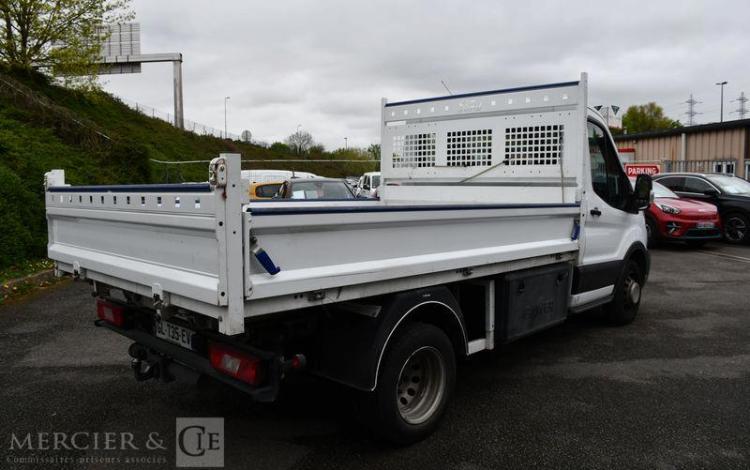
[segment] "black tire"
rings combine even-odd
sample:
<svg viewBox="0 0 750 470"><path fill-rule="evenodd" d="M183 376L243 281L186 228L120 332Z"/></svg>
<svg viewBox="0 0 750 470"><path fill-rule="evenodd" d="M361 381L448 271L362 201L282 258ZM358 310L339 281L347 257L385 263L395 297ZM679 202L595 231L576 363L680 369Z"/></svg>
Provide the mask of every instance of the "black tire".
<svg viewBox="0 0 750 470"><path fill-rule="evenodd" d="M614 298L610 303L605 306L606 317L609 322L614 325L625 325L631 323L635 320L639 309L641 298L641 291L644 281L643 271L640 265L630 258L625 264L625 266L615 286ZM632 291L636 288L637 292Z"/></svg>
<svg viewBox="0 0 750 470"><path fill-rule="evenodd" d="M647 241L647 245L650 249L655 246L657 242L658 231L655 221L649 217L646 217Z"/></svg>
<svg viewBox="0 0 750 470"><path fill-rule="evenodd" d="M750 241L750 221L747 215L735 212L722 217L723 233L724 240L729 243L736 244L742 244Z"/></svg>
<svg viewBox="0 0 750 470"><path fill-rule="evenodd" d="M699 248L704 246L707 242L707 240L690 240L686 242L689 247L694 248Z"/></svg>
<svg viewBox="0 0 750 470"><path fill-rule="evenodd" d="M377 386L374 392L364 393L360 398L360 407L365 424L372 428L378 437L399 445L405 445L420 441L430 435L438 426L452 395L455 384L456 360L453 347L447 335L440 329L430 324L411 323L401 327L389 344L381 362ZM442 379L436 380L434 374L440 374Z"/></svg>

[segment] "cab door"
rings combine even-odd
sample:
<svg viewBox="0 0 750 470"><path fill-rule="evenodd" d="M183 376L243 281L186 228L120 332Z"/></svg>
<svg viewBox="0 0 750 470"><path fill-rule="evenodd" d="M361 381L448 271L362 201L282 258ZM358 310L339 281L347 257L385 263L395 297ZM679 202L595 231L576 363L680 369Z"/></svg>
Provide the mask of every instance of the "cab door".
<svg viewBox="0 0 750 470"><path fill-rule="evenodd" d="M363 187L365 183L365 177L364 175L360 177L356 186L355 192L355 196L359 197L360 196L364 196L363 191Z"/></svg>
<svg viewBox="0 0 750 470"><path fill-rule="evenodd" d="M625 256L632 243L641 239L645 240L645 224L643 214L634 214L627 212L633 194L633 190L620 161L613 142L600 123L589 120L587 124L588 144L588 166L591 176L586 193L586 213L584 213L584 233L583 254L575 275L573 303L582 305L611 295L615 284L622 270Z"/></svg>
<svg viewBox="0 0 750 470"><path fill-rule="evenodd" d="M369 197L370 195L372 186L371 181L371 175L366 175L364 181L363 186L363 190L361 194L363 196Z"/></svg>

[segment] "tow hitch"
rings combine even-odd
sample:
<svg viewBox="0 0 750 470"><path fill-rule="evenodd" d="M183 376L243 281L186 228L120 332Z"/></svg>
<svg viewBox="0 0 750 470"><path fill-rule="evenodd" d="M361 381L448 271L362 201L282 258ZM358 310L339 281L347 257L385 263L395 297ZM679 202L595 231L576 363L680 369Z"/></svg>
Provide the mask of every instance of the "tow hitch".
<svg viewBox="0 0 750 470"><path fill-rule="evenodd" d="M134 372L136 381L145 381L153 378L161 380L163 382L171 382L176 379L170 372L170 360L162 356L150 353L146 347L138 343L132 343L128 351L131 358L131 367Z"/></svg>

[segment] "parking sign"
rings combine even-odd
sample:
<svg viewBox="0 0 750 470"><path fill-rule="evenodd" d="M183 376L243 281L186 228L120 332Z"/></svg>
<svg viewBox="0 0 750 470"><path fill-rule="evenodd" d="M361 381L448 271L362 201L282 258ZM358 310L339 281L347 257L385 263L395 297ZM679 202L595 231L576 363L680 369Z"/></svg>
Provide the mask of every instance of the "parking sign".
<svg viewBox="0 0 750 470"><path fill-rule="evenodd" d="M628 177L635 177L642 174L653 176L660 173L660 164L626 164L625 167L626 173Z"/></svg>

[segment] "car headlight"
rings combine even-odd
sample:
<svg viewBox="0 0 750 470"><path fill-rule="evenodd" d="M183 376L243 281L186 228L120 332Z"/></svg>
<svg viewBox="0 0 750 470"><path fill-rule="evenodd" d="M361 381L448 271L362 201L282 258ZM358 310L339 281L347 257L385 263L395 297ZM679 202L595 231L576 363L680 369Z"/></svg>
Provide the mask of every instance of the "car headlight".
<svg viewBox="0 0 750 470"><path fill-rule="evenodd" d="M662 211L669 214L678 214L681 212L678 208L665 204L657 204Z"/></svg>

